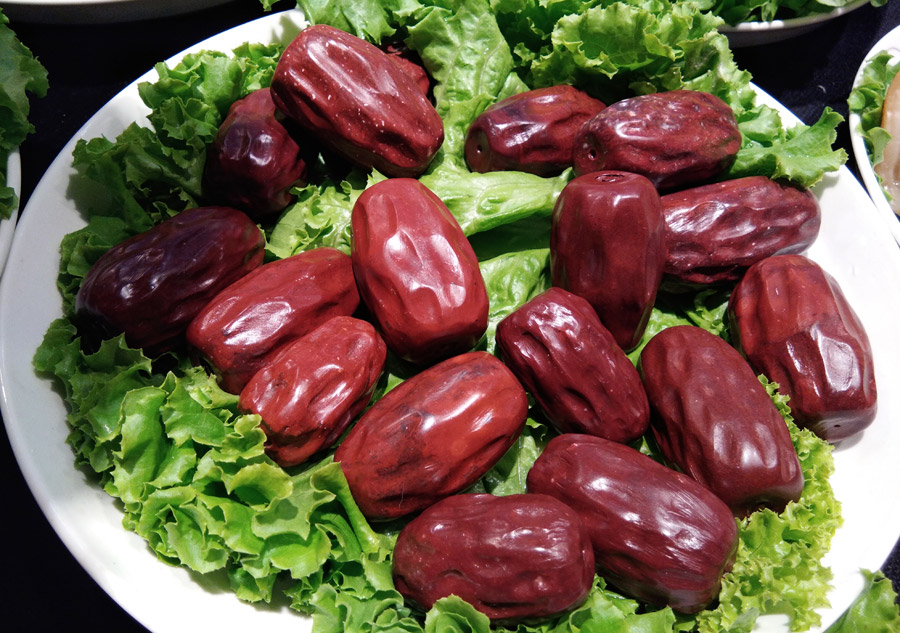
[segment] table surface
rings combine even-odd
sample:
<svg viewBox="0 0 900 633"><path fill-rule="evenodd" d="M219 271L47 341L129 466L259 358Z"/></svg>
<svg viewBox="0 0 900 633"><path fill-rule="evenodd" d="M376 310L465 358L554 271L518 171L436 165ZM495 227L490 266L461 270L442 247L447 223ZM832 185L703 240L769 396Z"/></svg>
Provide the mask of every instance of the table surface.
<svg viewBox="0 0 900 633"><path fill-rule="evenodd" d="M45 98L33 101L31 119L38 130L22 144L22 208L50 163L85 122L112 97L159 61L170 57L194 43L237 24L266 15L258 0L242 0L182 15L123 24L55 25L10 21L19 38L49 70L50 90ZM0 467L6 495L1 542L11 545L4 554L8 572L3 601L28 616L28 631L48 631L62 624L97 623L102 629L122 633L145 630L88 577L54 533L30 493L16 465L4 428L0 451ZM737 65L751 72L754 82L807 123L813 124L826 106L847 117L847 98L855 74L868 50L885 34L900 23L900 3L892 2L878 8L868 5L792 39L767 45L734 49ZM900 590L900 547L895 547L882 568ZM850 170L857 175L846 122L839 126L837 144L848 151ZM28 543L21 543L22 534L28 535Z"/></svg>

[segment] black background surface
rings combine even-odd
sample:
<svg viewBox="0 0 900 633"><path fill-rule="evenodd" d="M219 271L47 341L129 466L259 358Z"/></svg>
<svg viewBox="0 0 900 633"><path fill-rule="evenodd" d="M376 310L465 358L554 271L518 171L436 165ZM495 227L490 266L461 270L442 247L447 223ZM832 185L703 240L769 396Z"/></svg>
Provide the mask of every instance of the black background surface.
<svg viewBox="0 0 900 633"><path fill-rule="evenodd" d="M257 0L243 0L188 14L133 23L97 25L50 25L16 21L10 25L49 71L50 90L46 98L33 101L31 119L37 130L21 147L22 171L22 209L49 164L73 135L104 104L153 65L218 32L266 14ZM0 450L0 479L4 492L0 542L3 546L4 574L2 597L8 623L18 620L21 631L51 631L62 627L78 629L97 626L97 630L127 632L144 630L89 577L56 536L39 509L17 467L4 429ZM783 42L734 50L737 65L751 72L755 82L809 125L815 122L826 105L847 117L847 97L856 73L866 53L885 34L900 23L900 3L892 2L881 8L866 6L825 24L815 30ZM882 569L900 590L900 548L895 548ZM848 167L856 173L846 122L840 126L837 143L849 153ZM284 1L276 8L289 8Z"/></svg>

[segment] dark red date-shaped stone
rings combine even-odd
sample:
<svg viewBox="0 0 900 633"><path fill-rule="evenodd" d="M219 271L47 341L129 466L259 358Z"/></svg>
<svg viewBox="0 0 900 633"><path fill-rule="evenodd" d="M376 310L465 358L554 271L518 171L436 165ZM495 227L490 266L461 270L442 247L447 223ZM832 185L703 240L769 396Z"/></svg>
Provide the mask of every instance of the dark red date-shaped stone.
<svg viewBox="0 0 900 633"><path fill-rule="evenodd" d="M553 211L550 249L552 283L587 299L620 346L627 351L639 344L645 329L661 282L665 260L664 223L659 196L652 183L643 176L622 172L597 172L577 177L566 185L557 200Z"/></svg>
<svg viewBox="0 0 900 633"><path fill-rule="evenodd" d="M585 433L620 442L629 442L641 436L648 428L650 413L648 401L638 372L586 300L559 287L553 287L539 295L503 319L497 326L497 343L503 359L545 412L549 420L562 432Z"/></svg>
<svg viewBox="0 0 900 633"><path fill-rule="evenodd" d="M429 363L471 349L486 331L488 316L488 297L475 253L455 218L436 195L415 179L395 179L383 180L371 186L359 197L353 208L351 223L353 235L351 256L361 298L373 315L390 349L402 358L415 363Z"/></svg>
<svg viewBox="0 0 900 633"><path fill-rule="evenodd" d="M512 170L527 172L542 176L554 176L573 164L573 148L577 132L585 122L605 108L604 103L569 85L559 85L529 91L509 97L488 107L474 120L467 133L465 144L465 158L470 169L477 172Z"/></svg>
<svg viewBox="0 0 900 633"><path fill-rule="evenodd" d="M87 339L104 339L123 332L128 345L143 348L148 355L154 356L180 345L190 322L217 293L261 264L264 254L264 237L254 222L244 213L229 207L200 207L184 211L152 228L113 247L98 259L85 277L76 297L76 317Z"/></svg>
<svg viewBox="0 0 900 633"><path fill-rule="evenodd" d="M298 144L276 115L276 108L268 87L255 91L232 105L215 138L208 149L204 174L204 192L208 198L239 209L256 219L269 216L282 210L294 199L290 192L291 186L304 184L306 164Z"/></svg>
<svg viewBox="0 0 900 633"><path fill-rule="evenodd" d="M804 483L800 463L784 420L755 373L741 354L723 339L698 327L685 325L670 327L655 335L641 352L640 367L646 390L655 414L652 419L653 434L664 457L684 472L711 490L730 507L737 516L745 516L764 506L780 513L789 502L800 498Z"/></svg>
<svg viewBox="0 0 900 633"><path fill-rule="evenodd" d="M552 439L529 473L527 483L530 492L555 496L578 512L588 529L594 550L598 574L627 595L653 605L667 605L680 612L689 613L700 611L718 596L722 576L733 564L738 542L737 524L729 508L710 491L689 477L666 467L627 445L587 435L563 434Z"/></svg>
<svg viewBox="0 0 900 633"><path fill-rule="evenodd" d="M187 341L202 353L218 372L222 388L231 393L238 393L278 347L309 332L334 317L352 315L360 302L349 256L335 249L322 247L264 264L226 288L212 299L192 321L187 331Z"/></svg>
<svg viewBox="0 0 900 633"><path fill-rule="evenodd" d="M271 84L273 98L278 108L311 132L324 144L363 168L374 168L387 176L410 177L421 175L444 141L443 122L415 79L390 55L362 39L327 25L320 24L307 27L287 46L278 63Z"/></svg>
<svg viewBox="0 0 900 633"><path fill-rule="evenodd" d="M836 442L857 434L872 423L877 410L877 393L871 344L863 326L835 279L812 260L802 255L788 254L769 257L751 266L732 294L728 311L734 343L744 354L754 369L779 385L780 391L790 397L789 405L796 422L829 442Z"/></svg>
<svg viewBox="0 0 900 633"><path fill-rule="evenodd" d="M818 235L822 217L818 202L813 193L761 176L752 176L692 188L661 196L666 228L667 259L664 273L667 278L691 284L704 284L737 281L751 264L770 255L785 253L800 253L810 246Z"/></svg>
<svg viewBox="0 0 900 633"><path fill-rule="evenodd" d="M633 97L613 103L583 125L578 133L574 151L574 167L577 175L603 170L621 170L642 174L649 178L658 189L666 189L706 181L721 173L731 166L743 140L734 113L724 101L709 93L687 90L676 90Z"/></svg>
<svg viewBox="0 0 900 633"><path fill-rule="evenodd" d="M574 510L551 496L532 494L497 496L486 494L460 494L441 500L408 523L399 533L393 553L393 577L396 588L409 601L426 611L439 599L452 595L458 596L495 621L542 618L565 612L580 605L591 589L595 572L593 552L587 530Z"/></svg>
<svg viewBox="0 0 900 633"><path fill-rule="evenodd" d="M332 446L368 404L385 364L386 347L370 323L348 316L337 316L320 325L304 336L282 347L247 384L240 395L239 408L260 415L267 438L266 450L273 460L285 467L298 465L320 451Z"/></svg>
<svg viewBox="0 0 900 633"><path fill-rule="evenodd" d="M523 388L509 369L496 357L485 352L469 352L438 363L396 386L366 411L337 449L334 460L340 462L352 493L362 512L370 519L391 519L419 511L448 496L465 490L487 472L505 453L521 433L527 414L527 397Z"/></svg>

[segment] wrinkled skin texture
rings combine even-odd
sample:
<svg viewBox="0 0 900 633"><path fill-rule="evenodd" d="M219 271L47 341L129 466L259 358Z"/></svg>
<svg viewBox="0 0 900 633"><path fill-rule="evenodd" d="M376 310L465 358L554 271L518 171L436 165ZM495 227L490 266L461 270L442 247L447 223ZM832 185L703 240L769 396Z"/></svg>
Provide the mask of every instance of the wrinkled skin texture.
<svg viewBox="0 0 900 633"><path fill-rule="evenodd" d="M437 502L405 526L398 536L393 555L393 578L397 590L416 606L427 611L438 599L453 595L458 596L495 621L548 617L579 606L591 590L594 576L593 552L586 528L573 510L553 497L533 494L498 496L487 494L460 494Z"/></svg>
<svg viewBox="0 0 900 633"><path fill-rule="evenodd" d="M574 137L582 125L605 107L604 103L569 85L559 85L529 91L512 96L488 107L474 120L467 133L465 144L465 157L470 170L481 172L512 170L528 172L541 176L553 176L572 166Z"/></svg>
<svg viewBox="0 0 900 633"><path fill-rule="evenodd" d="M239 405L241 409L260 415L267 438L266 451L273 460L285 467L298 465L320 451L331 447L368 404L385 364L386 347L369 322L347 316L338 316L327 321L304 336L282 347L252 378L240 394Z"/></svg>
<svg viewBox="0 0 900 633"><path fill-rule="evenodd" d="M650 411L648 401L637 370L601 322L593 308L586 300L558 287L553 287L539 295L503 319L497 326L497 344L503 359L542 408L555 427L562 432L585 433L620 442L629 442L641 436L648 428Z"/></svg>
<svg viewBox="0 0 900 633"><path fill-rule="evenodd" d="M784 420L755 373L740 353L723 339L698 327L685 325L666 328L651 339L641 352L640 370L654 413L652 420L653 435L665 459L711 490L731 508L735 515L743 517L764 506L780 513L787 504L800 498L804 483L800 463Z"/></svg>
<svg viewBox="0 0 900 633"><path fill-rule="evenodd" d="M578 512L588 529L594 550L598 574L626 595L653 605L669 605L677 612L692 613L701 610L718 596L722 576L733 564L738 540L737 524L729 508L710 491L689 477L662 465L629 446L586 435L564 434L552 439L529 473L527 483L529 492L555 496Z"/></svg>
<svg viewBox="0 0 900 633"><path fill-rule="evenodd" d="M329 26L321 24L306 28L287 46L278 63L271 82L272 96L278 108L317 137L319 141L365 169L373 168L390 177L412 177L420 175L431 161L443 142L443 122L415 79L390 55L362 39Z"/></svg>
<svg viewBox="0 0 900 633"><path fill-rule="evenodd" d="M353 315L360 302L349 256L333 248L317 248L287 258L266 263L226 288L212 299L192 321L187 331L187 341L202 353L218 372L222 388L236 395L278 347L305 334L333 317Z"/></svg>
<svg viewBox="0 0 900 633"><path fill-rule="evenodd" d="M254 222L244 213L229 207L200 207L184 211L152 228L113 247L97 260L83 280L76 298L76 318L83 336L92 344L123 332L129 346L141 348L150 356L155 356L183 344L184 334L190 322L217 293L260 265L264 255L264 237Z"/></svg>
<svg viewBox="0 0 900 633"><path fill-rule="evenodd" d="M574 167L577 175L602 170L624 170L645 175L660 190L704 182L725 171L732 163L741 146L742 138L733 111L724 101L708 93L688 90L676 90L627 98L610 105L583 125L578 132L574 152Z"/></svg>
<svg viewBox="0 0 900 633"><path fill-rule="evenodd" d="M496 357L485 352L470 352L443 361L406 380L390 391L366 411L337 449L334 460L340 462L354 498L365 516L372 520L391 519L422 510L441 499L466 489L486 473L504 454L520 434L527 416L527 396L512 372Z"/></svg>
<svg viewBox="0 0 900 633"><path fill-rule="evenodd" d="M368 306L390 349L403 359L419 364L430 363L471 349L486 331L488 316L488 296L475 254L458 223L441 200L415 179L389 179L372 185L358 199L352 211L351 223L353 235L351 258L362 301Z"/></svg>
<svg viewBox="0 0 900 633"><path fill-rule="evenodd" d="M783 253L801 253L814 242L819 232L821 217L818 201L812 193L762 176L751 176L692 188L661 196L666 228L667 259L664 273L666 278L690 284L705 284L737 281L750 265L768 256Z"/></svg>
<svg viewBox="0 0 900 633"><path fill-rule="evenodd" d="M665 261L664 223L659 196L651 182L641 175L614 171L587 174L574 179L562 190L553 210L550 248L552 283L586 299L596 311L601 321L624 350L631 350L639 343L647 324L662 278Z"/></svg>
<svg viewBox="0 0 900 633"><path fill-rule="evenodd" d="M790 406L796 422L828 442L837 442L863 431L874 419L877 408L877 394L871 345L862 323L850 305L835 279L812 260L802 255L789 254L772 256L751 266L732 294L729 304L728 315L734 344L746 357L754 369L779 385L780 392L790 396Z"/></svg>
<svg viewBox="0 0 900 633"><path fill-rule="evenodd" d="M204 192L208 198L239 209L255 219L267 217L284 209L293 199L290 187L305 184L306 164L298 144L276 115L276 108L268 87L254 91L232 105L215 138L208 148L204 174Z"/></svg>

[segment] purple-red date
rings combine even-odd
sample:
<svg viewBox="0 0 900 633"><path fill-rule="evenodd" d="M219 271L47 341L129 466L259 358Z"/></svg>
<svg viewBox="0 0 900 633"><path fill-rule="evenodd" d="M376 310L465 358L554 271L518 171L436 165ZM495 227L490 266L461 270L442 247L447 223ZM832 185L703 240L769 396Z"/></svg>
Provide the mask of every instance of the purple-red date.
<svg viewBox="0 0 900 633"><path fill-rule="evenodd" d="M335 460L340 462L352 493L362 512L370 519L392 519L422 510L441 499L464 490L476 482L500 459L519 436L526 420L528 404L525 391L510 370L496 357L485 352L469 352L441 362L400 383L369 408L352 428L336 451Z"/></svg>
<svg viewBox="0 0 900 633"><path fill-rule="evenodd" d="M353 315L360 302L349 256L335 249L322 247L264 264L228 287L213 298L191 322L187 332L187 341L202 353L218 372L222 389L237 394L278 347L309 332L333 317Z"/></svg>
<svg viewBox="0 0 900 633"><path fill-rule="evenodd" d="M798 500L803 489L804 479L799 460L784 420L755 373L740 353L723 339L697 326L683 325L666 328L652 338L640 353L640 368L647 395L654 411L652 431L663 456L680 470L710 489L739 516L745 516L764 506L780 513L788 502Z"/></svg>
<svg viewBox="0 0 900 633"><path fill-rule="evenodd" d="M255 219L270 216L284 209L294 199L290 191L292 186L305 184L306 164L299 145L276 115L276 109L269 88L262 88L233 103L215 138L208 148L204 174L204 193L207 198L240 209Z"/></svg>
<svg viewBox="0 0 900 633"><path fill-rule="evenodd" d="M509 97L488 107L474 120L467 133L465 144L465 158L470 169L479 172L510 170L522 171L542 176L556 175L572 165L575 136L582 125L605 107L604 103L569 85L559 85L529 91Z"/></svg>
<svg viewBox="0 0 900 633"><path fill-rule="evenodd" d="M273 99L280 110L315 135L320 142L363 168L373 168L386 175L396 177L412 177L420 175L430 163L444 141L443 121L413 76L391 55L360 38L324 24L317 24L304 29L286 48L277 65L271 83Z"/></svg>
<svg viewBox="0 0 900 633"><path fill-rule="evenodd" d="M86 339L104 339L123 332L128 345L141 348L151 356L167 351L182 343L186 329L191 321L216 294L261 264L264 256L264 237L254 222L244 213L229 207L201 207L184 211L152 228L113 247L96 261L83 280L76 298L76 318Z"/></svg>
<svg viewBox="0 0 900 633"><path fill-rule="evenodd" d="M260 415L267 438L266 451L281 466L293 466L304 462L313 455L334 445L347 428L369 403L386 361L386 347L370 323L348 316L337 316L323 323L307 334L280 348L250 380L240 393L240 408Z"/></svg>
<svg viewBox="0 0 900 633"><path fill-rule="evenodd" d="M358 199L353 207L351 221L353 236L351 258L361 298L370 311L390 349L400 357L414 363L425 364L470 350L485 333L488 317L488 296L475 253L455 218L439 198L416 179L395 178L382 181L368 188Z"/></svg>
<svg viewBox="0 0 900 633"><path fill-rule="evenodd" d="M650 410L639 373L586 300L559 287L553 287L534 298L503 319L497 326L497 345L503 359L542 408L551 422L562 432L581 432L620 442L629 442L641 436L648 429Z"/></svg>
<svg viewBox="0 0 900 633"><path fill-rule="evenodd" d="M733 339L755 370L779 385L780 391L790 397L790 405L795 421L829 442L837 442L860 432L870 425L876 415L877 395L872 349L862 322L852 308L836 280L816 263L803 255L788 254L769 257L751 266L731 295L728 314Z"/></svg>
<svg viewBox="0 0 900 633"><path fill-rule="evenodd" d="M718 596L723 575L733 564L738 542L737 524L729 508L709 490L686 475L666 467L627 445L587 435L563 434L551 440L528 474L527 483L529 492L554 496L576 510L588 528L599 575L626 595L654 605L667 605L680 612L690 613L702 610Z"/></svg>
<svg viewBox="0 0 900 633"><path fill-rule="evenodd" d="M664 272L667 279L693 284L737 282L750 265L770 255L802 252L812 244L819 232L821 217L818 201L811 192L761 176L751 176L691 188L661 196L661 201L666 228L665 235L667 258Z"/></svg>
<svg viewBox="0 0 900 633"><path fill-rule="evenodd" d="M661 190L703 182L717 176L731 166L742 143L742 138L734 113L724 101L710 93L688 90L675 90L627 98L610 105L580 127L575 144L574 155L575 172L579 175L602 170L619 170L642 174Z"/></svg>
<svg viewBox="0 0 900 633"><path fill-rule="evenodd" d="M648 322L662 278L665 261L664 224L659 195L650 181L642 175L613 171L601 171L580 176L569 182L559 195L553 211L550 247L552 283L586 299L596 311L601 321L622 348L627 351L638 345Z"/></svg>
<svg viewBox="0 0 900 633"><path fill-rule="evenodd" d="M461 494L439 501L407 524L398 535L392 558L394 584L398 591L409 601L427 612L439 599L452 595L458 596L495 621L546 617L562 613L580 605L591 589L595 572L593 553L588 533L575 511L553 497L534 494L495 496L488 494Z"/></svg>

